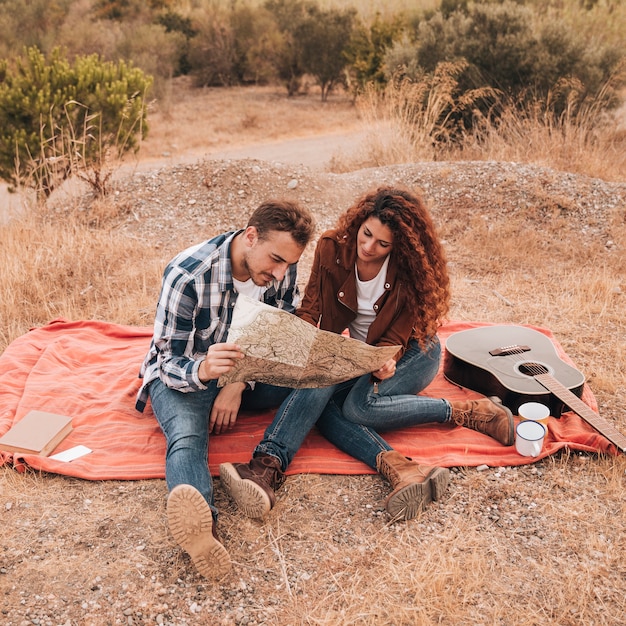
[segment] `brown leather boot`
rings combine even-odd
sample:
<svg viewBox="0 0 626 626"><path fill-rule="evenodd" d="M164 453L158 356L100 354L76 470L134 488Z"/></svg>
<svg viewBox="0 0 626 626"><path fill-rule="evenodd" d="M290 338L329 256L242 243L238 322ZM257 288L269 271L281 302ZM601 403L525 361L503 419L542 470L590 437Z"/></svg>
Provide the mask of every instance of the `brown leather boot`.
<svg viewBox="0 0 626 626"><path fill-rule="evenodd" d="M224 546L220 543L211 509L201 493L191 485L181 484L174 487L167 498L167 514L170 531L179 546L189 554L200 574L209 578L221 577L229 571L231 567L230 557Z"/></svg>
<svg viewBox="0 0 626 626"><path fill-rule="evenodd" d="M389 514L395 519L409 520L413 518L432 501L441 499L449 484L449 470L445 468L418 464L394 450L379 453L376 460L378 470L391 484L393 491L385 501L385 506Z"/></svg>
<svg viewBox="0 0 626 626"><path fill-rule="evenodd" d="M285 482L285 476L282 470L280 460L272 455L260 454L251 459L249 463L221 463L219 470L222 483L239 508L250 518L263 518L273 507L275 503L275 491Z"/></svg>
<svg viewBox="0 0 626 626"><path fill-rule="evenodd" d="M451 420L458 425L473 429L490 436L505 446L514 445L514 421L511 411L501 403L501 399L495 397L473 400L451 402L452 410Z"/></svg>

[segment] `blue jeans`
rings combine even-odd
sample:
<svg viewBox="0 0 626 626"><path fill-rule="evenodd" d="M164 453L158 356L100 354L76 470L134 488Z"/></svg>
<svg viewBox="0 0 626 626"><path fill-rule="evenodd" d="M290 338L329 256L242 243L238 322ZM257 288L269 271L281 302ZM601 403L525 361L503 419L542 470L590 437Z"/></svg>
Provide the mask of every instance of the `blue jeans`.
<svg viewBox="0 0 626 626"><path fill-rule="evenodd" d="M422 351L416 341L411 341L408 349L397 365L396 373L392 378L379 383L379 392L374 394L374 387L369 374L330 387L300 389L292 391L279 408L273 421L266 430L263 439L255 449L254 454L269 454L280 459L283 471L287 468L310 430L316 424L323 436L340 449L376 469L376 455L393 448L375 431L386 430L430 422L446 422L449 418L452 409L447 401L412 395L426 387L437 374L441 353L440 342L436 339L429 344L426 351ZM370 406L375 406L374 415L369 415Z"/></svg>
<svg viewBox="0 0 626 626"><path fill-rule="evenodd" d="M214 504L212 479L208 468L209 420L210 412L219 390L215 381L210 381L206 390L184 393L171 389L157 379L150 384L149 391L153 411L166 439L166 483L170 492L177 484L188 484L194 486L204 497L211 508L215 519L217 519L217 509ZM244 391L242 398L242 409L262 410L278 406L292 390L287 388L257 383L253 391Z"/></svg>
<svg viewBox="0 0 626 626"><path fill-rule="evenodd" d="M374 431L364 426L350 422L343 417L341 407L344 398L354 380L342 384L321 388L307 388L293 390L280 407L273 421L265 431L263 439L255 449L254 455L261 453L269 454L280 459L283 471L285 471L311 429L316 425L323 436L341 450L376 469L376 455L392 448Z"/></svg>
<svg viewBox="0 0 626 626"><path fill-rule="evenodd" d="M408 427L431 422L443 423L449 420L452 412L449 402L445 400L416 395L430 384L437 374L441 357L441 347L437 337L422 350L416 340L411 340L407 350L398 362L394 376L378 383L378 393L366 376L358 379L343 405L343 416L349 421L382 431Z"/></svg>

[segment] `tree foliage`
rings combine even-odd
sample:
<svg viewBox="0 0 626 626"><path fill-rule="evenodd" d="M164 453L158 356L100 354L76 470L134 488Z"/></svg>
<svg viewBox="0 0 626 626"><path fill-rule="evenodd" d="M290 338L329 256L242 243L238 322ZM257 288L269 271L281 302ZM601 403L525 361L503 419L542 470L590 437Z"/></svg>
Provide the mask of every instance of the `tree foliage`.
<svg viewBox="0 0 626 626"><path fill-rule="evenodd" d="M71 12L73 0L56 0L52 2L48 0L1 0L0 5L0 58L13 55L16 50L20 50L25 47L36 46L43 50L53 45L54 38Z"/></svg>
<svg viewBox="0 0 626 626"><path fill-rule="evenodd" d="M518 2L505 0L501 2L447 2L448 12L438 12L420 23L413 39L413 54L405 44L396 43L396 50L388 53L387 66L397 65L400 58L405 77L421 79L424 72L431 73L442 63L466 61L466 70L458 78L459 84L465 89L489 88L498 90L510 102L517 102L522 106L532 100L549 100L554 115L559 115L572 99L568 97L566 85L575 86L578 99L582 93L593 98L616 72L624 53L609 45L595 45L591 47L561 19L539 20L531 7ZM553 97L558 87L560 97Z"/></svg>
<svg viewBox="0 0 626 626"><path fill-rule="evenodd" d="M197 86L228 86L236 83L234 72L236 61L236 54L234 36L227 14L216 10L198 17L194 23L194 28L197 32L197 36L190 42L188 56L190 71Z"/></svg>
<svg viewBox="0 0 626 626"><path fill-rule="evenodd" d="M152 78L123 61L116 63L102 61L97 55L77 57L71 64L59 48L55 49L47 59L37 47L30 47L11 64L4 60L0 66L0 178L14 184L27 184L46 197L73 173L85 175L91 170L93 177L89 180L97 187L102 185L101 170L109 155L119 157L138 146L138 140L147 133L145 99Z"/></svg>
<svg viewBox="0 0 626 626"><path fill-rule="evenodd" d="M369 83L380 87L384 86L387 81L384 64L387 51L391 49L395 41L400 39L403 31L403 25L399 18L384 20L378 13L369 27L360 21L355 24L350 41L344 53L347 61L348 71L348 79L351 91L355 97L362 92Z"/></svg>
<svg viewBox="0 0 626 626"><path fill-rule="evenodd" d="M320 86L323 100L338 84L345 83L356 99L372 84L380 91L399 75L418 81L429 80L443 63L462 63L463 71L457 77L459 92L486 88L523 107L534 100L545 102L555 115L602 92L602 108L616 104L623 82L614 78L626 54L626 3L608 0L441 0L438 10L393 12L393 6L385 7L384 18L377 14L367 17L362 2L330 3L320 0L63 0L0 0L0 58L12 59L15 50L33 46L49 55L56 46L64 48L69 59L96 53L103 60L124 60L154 77L154 94L160 96L172 75L191 74L197 86L223 86L254 83L282 83L291 97L312 79ZM491 100L483 106L496 111Z"/></svg>
<svg viewBox="0 0 626 626"><path fill-rule="evenodd" d="M356 13L354 9L339 10L333 9L323 11L316 8L311 10L295 29L295 39L298 48L303 69L314 77L321 90L321 101L326 101L330 92L344 77L343 71L347 64L346 51L352 34Z"/></svg>
<svg viewBox="0 0 626 626"><path fill-rule="evenodd" d="M279 38L274 62L279 80L285 85L289 96L293 96L299 91L302 79L306 71L303 65L297 34L298 28L317 7L314 2L307 0L266 0L264 6L272 16L279 34Z"/></svg>

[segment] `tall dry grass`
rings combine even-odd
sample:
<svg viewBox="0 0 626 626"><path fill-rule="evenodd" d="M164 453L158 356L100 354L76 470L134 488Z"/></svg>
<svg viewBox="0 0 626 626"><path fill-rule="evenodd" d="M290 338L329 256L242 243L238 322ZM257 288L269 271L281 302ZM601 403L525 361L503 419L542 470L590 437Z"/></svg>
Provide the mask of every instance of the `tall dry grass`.
<svg viewBox="0 0 626 626"><path fill-rule="evenodd" d="M335 171L346 171L355 167L380 166L390 163L406 163L424 161L462 161L475 160L531 163L611 181L626 180L626 106L608 111L603 107L607 97L626 76L626 65L616 74L593 99L580 100L581 90L572 89L563 113L555 115L550 101L532 101L521 107L505 103L499 105L500 111L496 119L488 119L474 110L476 122L473 129L453 138L448 123L453 112L471 111L475 103L486 96L495 101L497 94L485 89L469 91L458 96L455 64L442 64L436 77L415 81L393 81L382 91L370 87L357 104L366 128L371 129L364 150L353 156L345 155L333 165Z"/></svg>
<svg viewBox="0 0 626 626"><path fill-rule="evenodd" d="M110 320L128 324L151 325L154 312L154 291L164 266L157 250L134 237L115 228L116 215L112 215L110 203L93 203L88 210L77 206L61 215L52 215L42 207L27 207L27 214L0 224L0 265L3 269L0 282L0 354L11 341L31 328L57 318Z"/></svg>

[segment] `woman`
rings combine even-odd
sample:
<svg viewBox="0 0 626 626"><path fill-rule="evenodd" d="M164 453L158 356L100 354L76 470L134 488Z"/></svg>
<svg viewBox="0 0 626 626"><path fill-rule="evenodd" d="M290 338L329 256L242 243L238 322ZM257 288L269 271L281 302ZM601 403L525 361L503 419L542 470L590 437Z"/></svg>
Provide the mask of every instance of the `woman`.
<svg viewBox="0 0 626 626"><path fill-rule="evenodd" d="M460 424L491 436L504 445L513 445L513 416L507 408L489 399L456 402L416 395L433 380L438 371L441 354L437 331L449 308L449 281L444 254L428 211L422 199L404 189L383 187L364 196L340 217L337 229L325 232L317 243L313 267L297 316L325 330L341 334L347 327L352 337L376 346L401 345L399 352L376 372L328 388L295 390L284 401L248 464L224 464L219 468L223 484L240 507L251 517L262 517L274 506L275 491L284 480L284 472L313 425L337 447L368 464L390 480L393 490L385 504L391 516L411 519L428 503L441 497L450 477L444 468L420 466L393 450L377 432L432 422Z"/></svg>

